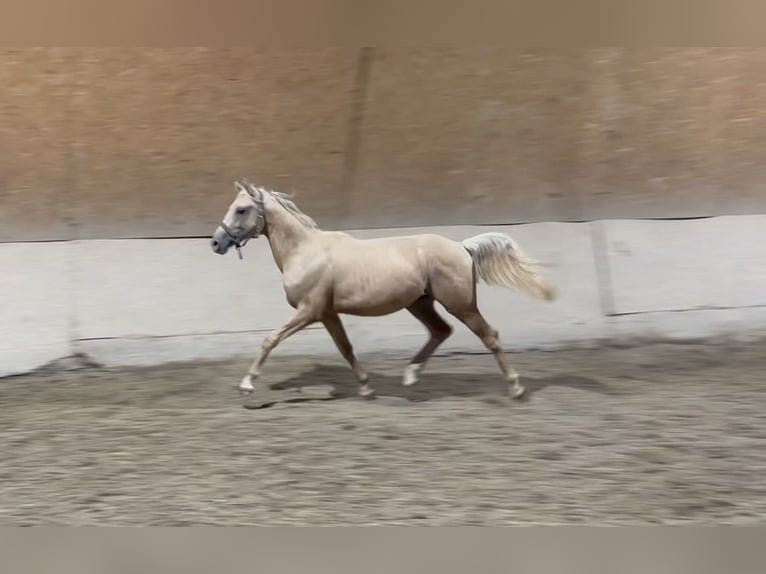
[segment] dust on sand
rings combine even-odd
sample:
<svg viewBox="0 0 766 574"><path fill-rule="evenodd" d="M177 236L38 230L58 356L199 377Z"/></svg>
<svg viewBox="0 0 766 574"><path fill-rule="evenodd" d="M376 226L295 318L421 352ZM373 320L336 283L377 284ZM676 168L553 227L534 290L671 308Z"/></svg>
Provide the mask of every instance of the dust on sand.
<svg viewBox="0 0 766 574"><path fill-rule="evenodd" d="M118 525L241 524L304 525L416 524L431 525L718 523L766 524L766 354L762 342L735 346L655 345L638 348L519 353L511 357L530 393L524 402L507 401L496 365L489 355L436 357L417 386L406 389L399 384L405 361L381 355L363 358L379 398L370 402L357 398L353 376L342 361L326 357L272 357L255 396L243 400L234 389L250 358L231 362L172 365L158 368L100 369L29 375L0 380L0 523L22 525Z"/></svg>

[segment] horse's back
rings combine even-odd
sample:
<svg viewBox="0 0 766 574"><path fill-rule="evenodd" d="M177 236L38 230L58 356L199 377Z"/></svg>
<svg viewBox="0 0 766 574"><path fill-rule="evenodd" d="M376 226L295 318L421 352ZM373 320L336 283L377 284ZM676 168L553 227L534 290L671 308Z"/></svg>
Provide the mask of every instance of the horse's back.
<svg viewBox="0 0 766 574"><path fill-rule="evenodd" d="M327 235L328 244L332 249L333 257L352 260L382 257L380 263L385 263L387 258L400 261L405 260L418 265L425 265L434 261L452 262L456 261L464 263L471 259L461 244L446 237L433 233L374 238L357 238L343 232L333 232Z"/></svg>
<svg viewBox="0 0 766 574"><path fill-rule="evenodd" d="M356 238L343 233L328 233L323 239L332 275L333 295L333 305L338 312L356 314L373 315L386 314L409 305L424 294L430 292L431 283L444 284L450 275L449 270L466 264L467 252L461 248L460 244L435 234L426 234L380 238Z"/></svg>

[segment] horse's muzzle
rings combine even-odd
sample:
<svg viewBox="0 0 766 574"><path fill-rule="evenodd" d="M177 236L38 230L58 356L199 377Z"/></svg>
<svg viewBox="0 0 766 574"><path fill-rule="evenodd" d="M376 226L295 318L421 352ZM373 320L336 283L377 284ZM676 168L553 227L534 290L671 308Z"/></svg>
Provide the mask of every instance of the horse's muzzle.
<svg viewBox="0 0 766 574"><path fill-rule="evenodd" d="M224 255L228 251L231 242L226 238L218 238L213 236L210 241L210 246L213 252L220 255Z"/></svg>

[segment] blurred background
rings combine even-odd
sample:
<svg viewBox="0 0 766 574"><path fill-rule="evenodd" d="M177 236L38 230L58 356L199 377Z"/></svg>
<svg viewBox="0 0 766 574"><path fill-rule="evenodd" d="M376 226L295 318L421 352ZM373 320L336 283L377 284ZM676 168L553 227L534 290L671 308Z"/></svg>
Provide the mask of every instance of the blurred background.
<svg viewBox="0 0 766 574"><path fill-rule="evenodd" d="M5 311L0 374L21 372L59 358L84 352L102 363L152 363L250 352L242 338L226 334L274 329L288 312L279 278L263 241L249 247L252 263L236 267L210 257L202 240L212 233L233 196L233 180L241 177L288 194L325 229L356 230L363 236L431 230L459 239L490 228L511 233L535 255L549 263L563 293L559 306L542 309L491 291L486 295L490 315L502 313L510 300L519 310L499 323L513 349L639 337L711 335L760 326L758 311L684 320L645 314L722 308L759 308L766 277L759 271L761 215L766 211L766 50L739 48L594 49L522 52L506 49L363 49L283 50L182 48L39 48L0 52L0 243L7 297L25 296ZM404 350L416 345L423 333L406 318L389 317L374 325L349 320L362 347L389 346L392 332ZM250 289L233 289L227 305L212 298L221 277ZM326 345L324 334L286 347L301 353ZM473 348L473 340L455 338L452 349ZM205 344L187 338L205 335Z"/></svg>
<svg viewBox="0 0 766 574"><path fill-rule="evenodd" d="M0 173L0 237L2 241L207 236L231 197L231 180L244 176L283 191L297 190L301 206L326 228L346 228L566 221L618 218L659 218L761 213L766 207L764 187L766 120L766 52L760 49L725 48L628 50L600 49L523 53L500 49L391 50L383 49L294 51L242 49L41 48L0 52Z"/></svg>
<svg viewBox="0 0 766 574"><path fill-rule="evenodd" d="M387 49L38 48L0 50L0 377L0 416L8 471L0 491L0 519L34 523L364 523L667 522L763 522L766 493L755 477L765 462L753 454L766 429L762 345L766 314L766 50L758 48L608 48L525 51L498 49ZM241 178L287 193L325 229L347 229L362 237L434 231L458 240L490 229L512 234L530 254L547 263L562 298L547 307L513 292L480 287L480 306L512 352L533 399L509 413L486 398L498 394L498 372L475 337L460 328L435 360L433 379L406 393L399 385L399 371L424 341L423 327L406 314L346 322L351 339L378 378L372 381L393 403L288 402L297 390L316 386L320 400L354 396L353 380L322 328L308 329L275 350L268 382L260 406L282 405L259 413L242 409L233 389L265 335L284 321L290 311L265 240L247 244L244 262L212 255L206 243L234 196L233 180ZM361 478L358 486L338 482L344 472Z"/></svg>

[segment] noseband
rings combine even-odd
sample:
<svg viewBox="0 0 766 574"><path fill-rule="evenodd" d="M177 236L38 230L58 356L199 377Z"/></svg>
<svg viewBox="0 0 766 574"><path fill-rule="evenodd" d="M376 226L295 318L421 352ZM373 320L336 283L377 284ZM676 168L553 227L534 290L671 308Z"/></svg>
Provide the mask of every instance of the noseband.
<svg viewBox="0 0 766 574"><path fill-rule="evenodd" d="M256 220L254 225L239 235L235 234L233 230L222 221L220 226L234 245L240 260L243 259L241 250L250 238L257 238L262 232L265 226L265 213L263 197L263 190L249 186L246 189L248 195L253 201L256 207ZM257 195L253 194L257 191Z"/></svg>

